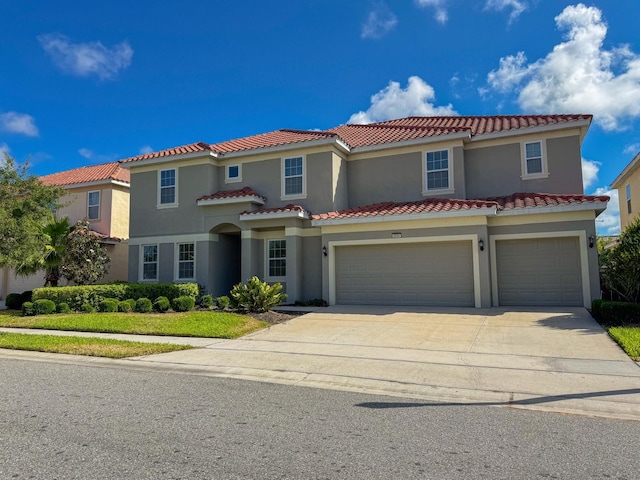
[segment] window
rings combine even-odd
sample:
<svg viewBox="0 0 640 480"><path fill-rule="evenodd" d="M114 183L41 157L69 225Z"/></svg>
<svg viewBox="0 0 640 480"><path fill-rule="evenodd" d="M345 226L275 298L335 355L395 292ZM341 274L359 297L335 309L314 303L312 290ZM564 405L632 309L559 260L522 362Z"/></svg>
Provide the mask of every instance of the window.
<svg viewBox="0 0 640 480"><path fill-rule="evenodd" d="M88 201L87 218L90 220L95 220L99 219L100 211L100 191L92 191L88 193Z"/></svg>
<svg viewBox="0 0 640 480"><path fill-rule="evenodd" d="M284 158L284 181L283 196L304 195L304 166L303 157Z"/></svg>
<svg viewBox="0 0 640 480"><path fill-rule="evenodd" d="M226 168L226 176L225 181L228 183L238 182L241 181L241 172L240 165L228 165Z"/></svg>
<svg viewBox="0 0 640 480"><path fill-rule="evenodd" d="M436 190L450 190L450 171L449 150L442 150L440 151L427 152L425 162L426 178L425 182L427 191Z"/></svg>
<svg viewBox="0 0 640 480"><path fill-rule="evenodd" d="M184 243L182 244L178 244L178 255L177 276L178 280L191 279L195 279L195 247L194 243Z"/></svg>
<svg viewBox="0 0 640 480"><path fill-rule="evenodd" d="M626 191L626 197L627 209L627 213L630 214L632 213L631 196L631 191L630 184L627 184L625 189Z"/></svg>
<svg viewBox="0 0 640 480"><path fill-rule="evenodd" d="M142 245L142 280L157 280L158 276L158 245Z"/></svg>
<svg viewBox="0 0 640 480"><path fill-rule="evenodd" d="M268 277L286 277L286 240L282 239L278 239L276 240L268 240Z"/></svg>
<svg viewBox="0 0 640 480"><path fill-rule="evenodd" d="M525 179L528 177L533 178L544 178L548 176L547 163L546 158L545 145L543 141L536 141L534 142L526 142L522 144L522 178Z"/></svg>
<svg viewBox="0 0 640 480"><path fill-rule="evenodd" d="M171 169L169 170L163 170L159 172L159 205L171 205L176 203L176 169Z"/></svg>

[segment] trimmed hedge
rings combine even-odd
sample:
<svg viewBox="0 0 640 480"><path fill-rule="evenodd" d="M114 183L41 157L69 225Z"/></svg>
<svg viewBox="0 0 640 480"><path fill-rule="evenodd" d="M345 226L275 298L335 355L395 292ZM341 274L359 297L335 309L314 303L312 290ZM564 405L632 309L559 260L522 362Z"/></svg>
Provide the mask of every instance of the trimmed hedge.
<svg viewBox="0 0 640 480"><path fill-rule="evenodd" d="M216 304L219 309L225 309L229 306L230 302L230 298L227 296L220 296L216 298Z"/></svg>
<svg viewBox="0 0 640 480"><path fill-rule="evenodd" d="M181 296L173 299L172 303L172 307L175 312L185 312L191 310L195 307L195 301L193 297L187 296Z"/></svg>
<svg viewBox="0 0 640 480"><path fill-rule="evenodd" d="M125 300L130 299L167 297L171 301L175 298L182 296L189 296L195 299L198 295L198 285L194 283L174 284L167 284L113 283L115 284L80 286L47 287L35 289L33 293L33 300L44 299L52 300L55 304L67 303L73 311L83 311L83 304L89 304L98 309L101 300L108 299Z"/></svg>
<svg viewBox="0 0 640 480"><path fill-rule="evenodd" d="M56 310L56 305L53 301L45 299L38 299L33 302L33 310L36 315L46 315L54 313Z"/></svg>
<svg viewBox="0 0 640 480"><path fill-rule="evenodd" d="M212 308L213 304L213 297L210 295L204 295L200 300L200 306L203 308L208 309Z"/></svg>
<svg viewBox="0 0 640 480"><path fill-rule="evenodd" d="M104 299L99 303L98 310L100 312L117 312L118 310L118 306L119 300L115 299Z"/></svg>
<svg viewBox="0 0 640 480"><path fill-rule="evenodd" d="M24 316L31 316L35 315L34 308L34 306L32 302L24 302L22 305L21 309L23 317Z"/></svg>
<svg viewBox="0 0 640 480"><path fill-rule="evenodd" d="M135 306L134 311L138 313L148 313L152 311L153 306L151 300L147 298L139 298L136 302Z"/></svg>
<svg viewBox="0 0 640 480"><path fill-rule="evenodd" d="M56 311L58 313L62 314L66 314L71 313L71 310L68 304L64 302L58 304Z"/></svg>
<svg viewBox="0 0 640 480"><path fill-rule="evenodd" d="M163 313L167 312L170 308L170 302L168 298L164 296L159 296L161 297L156 298L153 304L154 309L159 313Z"/></svg>
<svg viewBox="0 0 640 480"><path fill-rule="evenodd" d="M128 300L123 300L119 302L118 307L118 312L129 313L133 311L134 311L136 304L136 300L132 299L126 299Z"/></svg>
<svg viewBox="0 0 640 480"><path fill-rule="evenodd" d="M592 314L595 319L604 323L611 324L620 324L631 323L640 324L640 304L625 302L601 300L594 300L592 303Z"/></svg>
<svg viewBox="0 0 640 480"><path fill-rule="evenodd" d="M5 302L6 308L16 310L21 309L23 303L21 300L21 295L17 293L11 293L6 296Z"/></svg>

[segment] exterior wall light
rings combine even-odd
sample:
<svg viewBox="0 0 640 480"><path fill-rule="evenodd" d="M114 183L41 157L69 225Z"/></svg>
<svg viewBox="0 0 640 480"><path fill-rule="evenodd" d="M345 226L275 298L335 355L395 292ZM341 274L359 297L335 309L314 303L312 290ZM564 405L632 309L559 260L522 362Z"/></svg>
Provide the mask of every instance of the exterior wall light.
<svg viewBox="0 0 640 480"><path fill-rule="evenodd" d="M480 251L484 251L484 240L480 239L478 242L479 249Z"/></svg>
<svg viewBox="0 0 640 480"><path fill-rule="evenodd" d="M327 248L328 247L324 246L322 248L323 257L324 256L326 257L328 255Z"/></svg>
<svg viewBox="0 0 640 480"><path fill-rule="evenodd" d="M593 248L594 246L595 240L595 236L593 234L588 237L588 244L589 248Z"/></svg>

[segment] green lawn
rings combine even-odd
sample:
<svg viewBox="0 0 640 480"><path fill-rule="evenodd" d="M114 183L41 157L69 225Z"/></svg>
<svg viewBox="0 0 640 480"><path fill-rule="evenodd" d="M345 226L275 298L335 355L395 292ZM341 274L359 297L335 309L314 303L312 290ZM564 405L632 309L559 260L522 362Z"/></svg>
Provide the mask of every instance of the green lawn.
<svg viewBox="0 0 640 480"><path fill-rule="evenodd" d="M0 315L0 327L36 328L41 329L129 334L204 337L233 339L266 327L267 323L259 321L249 316L226 312L210 311L194 311L182 313L146 314L128 313L60 314L25 317L20 316L20 312L12 311L3 311Z"/></svg>
<svg viewBox="0 0 640 480"><path fill-rule="evenodd" d="M611 327L607 328L609 334L625 351L633 360L640 361L640 326L626 326L622 327Z"/></svg>
<svg viewBox="0 0 640 480"><path fill-rule="evenodd" d="M193 348L187 345L180 345L123 341L119 340L65 336L21 334L0 332L0 348L22 350L79 355L96 356L112 358L122 358L162 353Z"/></svg>

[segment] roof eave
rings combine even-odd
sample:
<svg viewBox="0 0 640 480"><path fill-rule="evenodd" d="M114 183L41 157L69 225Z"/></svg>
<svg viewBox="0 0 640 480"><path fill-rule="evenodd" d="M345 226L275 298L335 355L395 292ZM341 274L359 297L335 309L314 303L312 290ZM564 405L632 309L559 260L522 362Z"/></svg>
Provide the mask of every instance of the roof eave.
<svg viewBox="0 0 640 480"><path fill-rule="evenodd" d="M604 211L607 207L608 202L598 201L593 202L588 202L566 205L550 205L544 206L524 207L510 208L499 211L498 215L501 216L529 215L530 214L557 213L573 212L578 211L587 211L591 210L596 211L598 215Z"/></svg>
<svg viewBox="0 0 640 480"><path fill-rule="evenodd" d="M435 143L458 139L467 140L471 138L470 131L460 132L424 137L396 142L383 143L359 147L353 147L351 150L352 153L358 153L395 148L425 144Z"/></svg>
<svg viewBox="0 0 640 480"><path fill-rule="evenodd" d="M259 213L259 212L254 213L240 214L239 218L243 221L253 221L260 220L281 219L289 218L300 219L309 219L309 214L305 211L292 210L294 211L282 212Z"/></svg>
<svg viewBox="0 0 640 480"><path fill-rule="evenodd" d="M583 139L591 123L591 119L581 119L559 123L555 123L530 127L517 128L508 130L475 135L471 138L471 142L488 140L505 137L515 136L540 133L571 128L580 128L581 132L581 139Z"/></svg>
<svg viewBox="0 0 640 480"><path fill-rule="evenodd" d="M623 182L640 166L640 151L614 180L610 185L610 188L614 188L617 189L621 187Z"/></svg>
<svg viewBox="0 0 640 480"><path fill-rule="evenodd" d="M264 205L265 201L262 197L256 196L245 196L241 197L234 197L214 199L207 199L197 200L197 206L223 205L230 204L247 203L247 202L259 205Z"/></svg>
<svg viewBox="0 0 640 480"><path fill-rule="evenodd" d="M50 184L50 185L64 188L68 190L78 188L92 187L96 186L107 185L116 185L125 187L130 189L130 183L118 180L110 179L104 179L88 182L75 183L63 184Z"/></svg>
<svg viewBox="0 0 640 480"><path fill-rule="evenodd" d="M339 149L346 153L350 153L352 150L345 142L335 135L334 137L324 138L313 140L302 141L265 147L241 150L224 153L219 153L219 158L233 158L251 155L257 155L265 153L272 153L294 150L298 150L304 148L309 148L317 146L330 145L335 144Z"/></svg>
<svg viewBox="0 0 640 480"><path fill-rule="evenodd" d="M217 152L211 151L200 151L196 152L191 152L183 154L167 155L160 157L156 157L145 159L127 161L126 159L121 161L120 166L122 168L130 169L136 167L159 164L192 159L202 157L207 157L220 158L221 155Z"/></svg>
<svg viewBox="0 0 640 480"><path fill-rule="evenodd" d="M497 213L497 207L494 206L490 207L480 207L462 210L411 214L399 214L379 215L361 216L346 218L315 219L311 221L312 226L323 226L386 222L395 221L409 221L428 220L440 218L472 217L477 216L495 216Z"/></svg>

